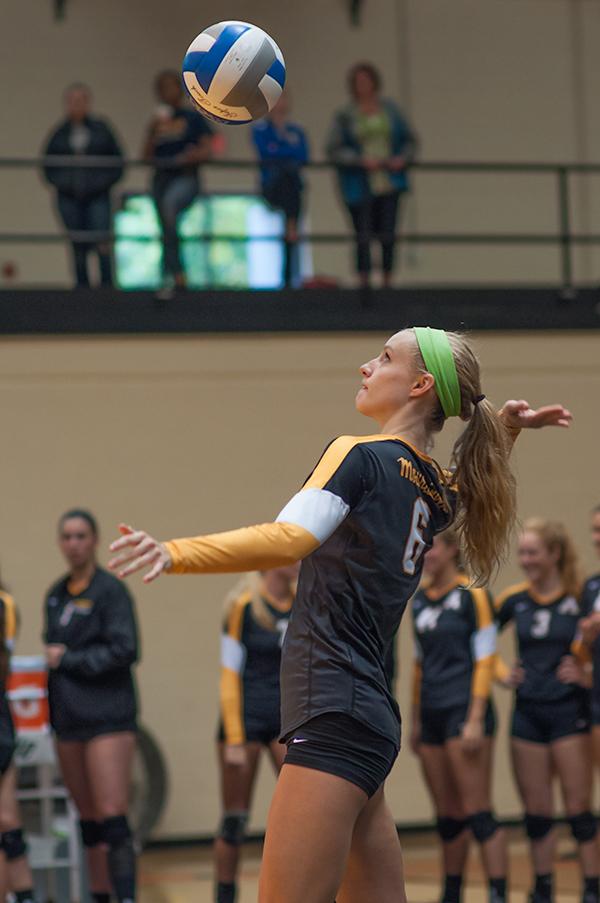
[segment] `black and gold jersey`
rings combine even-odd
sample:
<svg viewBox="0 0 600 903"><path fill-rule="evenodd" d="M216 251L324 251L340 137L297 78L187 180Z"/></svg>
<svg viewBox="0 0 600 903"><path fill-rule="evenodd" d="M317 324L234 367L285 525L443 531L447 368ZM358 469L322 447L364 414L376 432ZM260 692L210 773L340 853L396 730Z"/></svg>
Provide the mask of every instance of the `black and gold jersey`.
<svg viewBox="0 0 600 903"><path fill-rule="evenodd" d="M591 614L600 612L600 573L588 579L585 583L581 597L581 608L583 617ZM594 643L591 651L593 663L593 696L596 705L600 703L600 636Z"/></svg>
<svg viewBox="0 0 600 903"><path fill-rule="evenodd" d="M164 544L171 558L170 573L218 573L266 569L302 560L298 589L283 649L281 675L281 730L284 737L311 718L327 712L347 713L399 746L400 722L398 707L390 691L383 663L407 604L420 581L423 553L431 546L434 535L452 522L457 490L447 487L448 478L428 456L419 452L400 437L388 435L360 437L341 436L329 445L308 480L272 522L213 535L177 539Z"/></svg>
<svg viewBox="0 0 600 903"><path fill-rule="evenodd" d="M9 655L13 652L16 637L18 621L16 606L13 598L7 591L0 591L0 618L2 619L5 645ZM0 743L10 741L14 733L13 723L7 696L5 685L0 685Z"/></svg>
<svg viewBox="0 0 600 903"><path fill-rule="evenodd" d="M279 515L279 519L302 526L323 541L304 561L300 573L298 592L284 646L282 669L282 736L287 736L305 721L331 710L348 714L399 745L399 711L386 675L385 658L408 602L419 582L424 552L431 546L434 534L449 525L453 500L447 500L434 462L397 437L379 436L358 439L345 436L331 444L304 486Z"/></svg>
<svg viewBox="0 0 600 903"><path fill-rule="evenodd" d="M577 654L580 644L577 640L578 622L582 614L579 602L575 596L564 593L548 598L538 596L526 582L508 588L496 600L497 623L501 629L511 621L515 623L518 657L525 673L524 681L517 689L517 698L537 702L549 702L565 700L584 692L577 685L561 683L556 674L562 658L570 654Z"/></svg>
<svg viewBox="0 0 600 903"><path fill-rule="evenodd" d="M274 724L278 733L280 715L280 678L281 650L290 617L291 605L286 608L277 607L264 598L262 602L272 622L272 626L266 627L256 619L253 610L251 592L244 592L233 604L225 621L221 645L220 711L225 743L235 745L245 743L249 725L254 728Z"/></svg>
<svg viewBox="0 0 600 903"><path fill-rule="evenodd" d="M468 579L461 575L440 594L421 588L413 599L412 608L416 663L415 688L420 688L419 695L413 693L415 702L419 701L423 709L445 709L467 704L472 697L489 698L496 650L496 628L491 597L484 588L468 588Z"/></svg>

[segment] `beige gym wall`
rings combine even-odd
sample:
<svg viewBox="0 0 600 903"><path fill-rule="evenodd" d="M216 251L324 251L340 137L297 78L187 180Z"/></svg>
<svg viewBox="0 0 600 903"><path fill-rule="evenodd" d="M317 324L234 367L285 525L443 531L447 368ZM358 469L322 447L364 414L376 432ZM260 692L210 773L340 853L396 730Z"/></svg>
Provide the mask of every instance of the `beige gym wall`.
<svg viewBox="0 0 600 903"><path fill-rule="evenodd" d="M4 45L0 65L3 155L36 156L46 135L61 114L61 95L65 85L80 79L92 85L98 112L111 118L130 156L138 156L144 131L155 105L150 83L159 68L178 66L189 42L198 31L225 16L254 21L268 29L284 49L297 120L307 127L315 157L321 157L325 133L333 110L345 99L345 73L356 59L372 59L383 71L386 93L400 102L420 135L423 160L580 161L600 159L600 121L597 116L598 46L600 39L600 2L588 0L364 0L363 25L356 29L349 25L348 0L231 0L225 5L219 0L103 0L68 0L64 22L53 22L51 0L18 0L3 8ZM556 184L550 175L523 176L418 174L404 219L409 229L427 231L554 231L557 225ZM551 247L428 246L406 252L402 279L406 282L551 281L558 275L558 253ZM57 231L50 196L34 170L0 170L0 231ZM66 256L60 245L0 245L0 262L16 261L20 273L16 284L69 284ZM308 203L313 227L322 232L347 229L330 173L312 173L309 179ZM599 231L600 201L598 178L573 178L574 225ZM349 248L328 245L315 250L315 270L350 280ZM255 182L252 173L210 172L206 186L216 190L251 189ZM251 156L248 128L225 128L229 156ZM600 261L587 249L578 257L578 276L599 278ZM148 174L135 169L121 184L121 190L146 187Z"/></svg>
<svg viewBox="0 0 600 903"><path fill-rule="evenodd" d="M7 340L0 342L0 409L2 413L2 517L0 521L0 554L3 576L15 593L24 621L17 651L30 654L39 651L43 591L63 570L54 540L56 518L66 507L87 505L98 515L103 532L101 559L120 519L145 528L163 538L224 529L271 519L298 487L329 440L340 433L368 433L371 426L352 410L359 363L376 353L383 335L329 335ZM219 635L222 599L236 578L224 577L166 577L146 589L137 578L129 582L136 598L143 641L143 662L138 671L144 722L158 738L169 766L171 789L167 810L156 835L164 838L210 834L218 819L218 800L213 741L216 719ZM572 408L576 420L572 430L525 434L518 441L515 456L522 517L535 513L563 518L576 537L588 571L594 567L587 529L589 508L600 500L598 477L600 358L596 334L477 335L477 344L485 364L484 390L499 404L508 397L525 397L533 404L559 400ZM407 823L429 820L431 812L413 756L405 748L390 779L389 794L396 820ZM503 816L519 813L506 756L507 694L496 692L502 711L496 774L496 805ZM400 697L408 731L412 644L408 617L402 627ZM273 781L265 764L251 822L254 830L263 827ZM502 571L496 590L519 577L513 560ZM442 462L448 457L449 437L444 435L435 452Z"/></svg>

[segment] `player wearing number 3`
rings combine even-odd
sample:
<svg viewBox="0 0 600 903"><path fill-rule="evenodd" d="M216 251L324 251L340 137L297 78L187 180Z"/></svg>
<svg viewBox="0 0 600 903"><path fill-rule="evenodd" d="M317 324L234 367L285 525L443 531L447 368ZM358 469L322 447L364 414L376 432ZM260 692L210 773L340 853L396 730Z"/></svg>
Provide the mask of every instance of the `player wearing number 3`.
<svg viewBox="0 0 600 903"><path fill-rule="evenodd" d="M578 602L581 585L576 553L571 539L562 524L535 518L525 522L518 544L519 562L528 582L508 589L497 598L497 619L501 628L513 621L515 626L519 661L511 670L499 661L497 674L507 686L517 688L511 734L513 768L525 811L525 826L531 845L535 884L530 899L531 903L549 903L553 898L553 857L555 845L552 776L558 775L568 822L578 846L584 881L582 900L586 903L597 903L599 862L596 835L596 821L590 810L591 778L589 694L584 685L591 684L591 677L580 664L586 657L578 632L582 611Z"/></svg>
<svg viewBox="0 0 600 903"><path fill-rule="evenodd" d="M361 366L362 384L356 397L356 409L378 422L379 435L337 438L326 450L303 487L282 510L275 522L225 533L160 543L144 532L121 526L123 536L110 547L117 554L110 566L124 576L147 567L146 582L155 579L162 571L206 573L266 569L303 559L296 598L282 654L282 738L289 747L270 810L260 881L259 903L365 903L401 903L405 900L401 853L393 820L384 800L383 785L400 747L400 716L384 673L384 660L407 603L419 583L423 554L432 544L433 536L455 520L471 574L484 580L489 576L506 544L515 513L514 480L507 465L512 437L521 427L568 426L571 416L561 405L533 411L525 401L507 402L500 416L482 394L478 361L465 337L421 326L390 337L378 357ZM444 472L426 452L450 416L459 416L467 426L453 449L453 473Z"/></svg>

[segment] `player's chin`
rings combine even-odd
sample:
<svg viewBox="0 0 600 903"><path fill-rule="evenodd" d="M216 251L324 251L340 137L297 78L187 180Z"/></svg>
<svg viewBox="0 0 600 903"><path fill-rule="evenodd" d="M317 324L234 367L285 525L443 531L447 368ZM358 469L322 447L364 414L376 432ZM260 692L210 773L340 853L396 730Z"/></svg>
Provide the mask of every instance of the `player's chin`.
<svg viewBox="0 0 600 903"><path fill-rule="evenodd" d="M358 391L355 397L355 407L358 412L366 416L372 416L372 401L369 397L367 388L361 387Z"/></svg>

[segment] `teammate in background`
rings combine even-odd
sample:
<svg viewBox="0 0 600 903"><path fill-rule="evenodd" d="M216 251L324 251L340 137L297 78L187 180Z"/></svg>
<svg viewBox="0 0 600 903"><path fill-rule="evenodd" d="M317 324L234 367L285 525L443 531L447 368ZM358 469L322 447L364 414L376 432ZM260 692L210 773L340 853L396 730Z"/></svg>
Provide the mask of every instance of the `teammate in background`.
<svg viewBox="0 0 600 903"><path fill-rule="evenodd" d="M594 760L596 767L600 767L600 642L597 638L600 634L600 573L591 577L585 582L581 599L581 607L584 617L580 624L580 628L583 640L592 651L593 667L593 680L591 700L592 741ZM600 557L600 504L593 509L591 524L592 541L598 557Z"/></svg>
<svg viewBox="0 0 600 903"><path fill-rule="evenodd" d="M491 902L505 899L507 864L505 835L491 811L492 744L495 727L495 718L490 696L496 648L496 632L491 597L484 588L468 588L469 580L460 566L460 548L455 531L451 528L435 537L432 548L425 554L423 570L427 583L415 595L412 606L416 653L413 693L412 749L419 756L425 779L436 810L438 832L442 842L445 877L442 903L459 903L470 838L469 831L481 845L482 856L489 882Z"/></svg>
<svg viewBox="0 0 600 903"><path fill-rule="evenodd" d="M289 746L270 809L259 887L259 903L361 903L402 903L406 899L400 846L395 824L384 798L384 782L396 758L400 743L400 716L384 670L384 656L420 579L423 553L431 546L433 537L456 519L470 574L487 581L504 549L515 515L515 483L508 466L510 439L521 427L568 426L572 415L560 405L532 410L526 401L507 401L500 416L481 392L478 360L464 336L417 326L390 337L379 355L361 366L362 384L356 396L357 410L376 421L381 433L364 437L341 436L329 445L309 478L273 522L218 534L160 543L146 533L122 524L110 566L124 576L148 567L144 581L154 581L163 571L204 573L273 568L303 559L295 602L282 655L281 683L282 711L281 737ZM453 450L454 473L444 472L425 451L451 415L468 422Z"/></svg>
<svg viewBox="0 0 600 903"><path fill-rule="evenodd" d="M514 621L519 659L512 669L499 662L499 675L506 686L517 688L511 734L512 761L517 785L525 810L525 827L530 840L535 879L530 903L547 903L553 899L553 866L555 847L553 796L553 776L558 775L568 822L578 846L584 882L583 900L587 903L597 903L599 896L599 863L596 821L590 810L591 784L589 694L583 686L585 677L578 661L584 658L582 645L577 636L581 610L578 600L581 587L576 552L570 537L561 523L534 518L525 522L518 544L519 563L527 578L525 583L508 588L497 600L497 619L501 628Z"/></svg>
<svg viewBox="0 0 600 903"><path fill-rule="evenodd" d="M91 893L95 903L108 903L112 891L120 903L135 900L135 857L133 841L127 818L131 767L135 746L137 704L131 668L138 658L138 641L132 600L126 586L97 565L98 528L94 517L86 510L74 509L62 515L58 527L59 547L69 566L68 573L52 586L46 595L44 636L49 673L50 720L55 733L58 758L64 782L79 812L82 840L86 849Z"/></svg>
<svg viewBox="0 0 600 903"><path fill-rule="evenodd" d="M15 733L6 691L6 685L10 664L10 655L13 649L17 630L17 615L14 599L0 582L0 851L3 857L0 885L6 892L6 887L13 893L17 903L34 903L33 879L26 857L26 846L23 835L21 818L16 794L17 784L17 772L12 762L15 749Z"/></svg>
<svg viewBox="0 0 600 903"><path fill-rule="evenodd" d="M216 903L235 903L240 846L243 842L261 750L267 748L276 773L280 772L286 748L278 742L280 731L280 677L281 649L288 623L296 588L298 564L247 575L228 597L222 642L220 696L220 720L218 746L223 816L218 837L214 846L216 873Z"/></svg>

